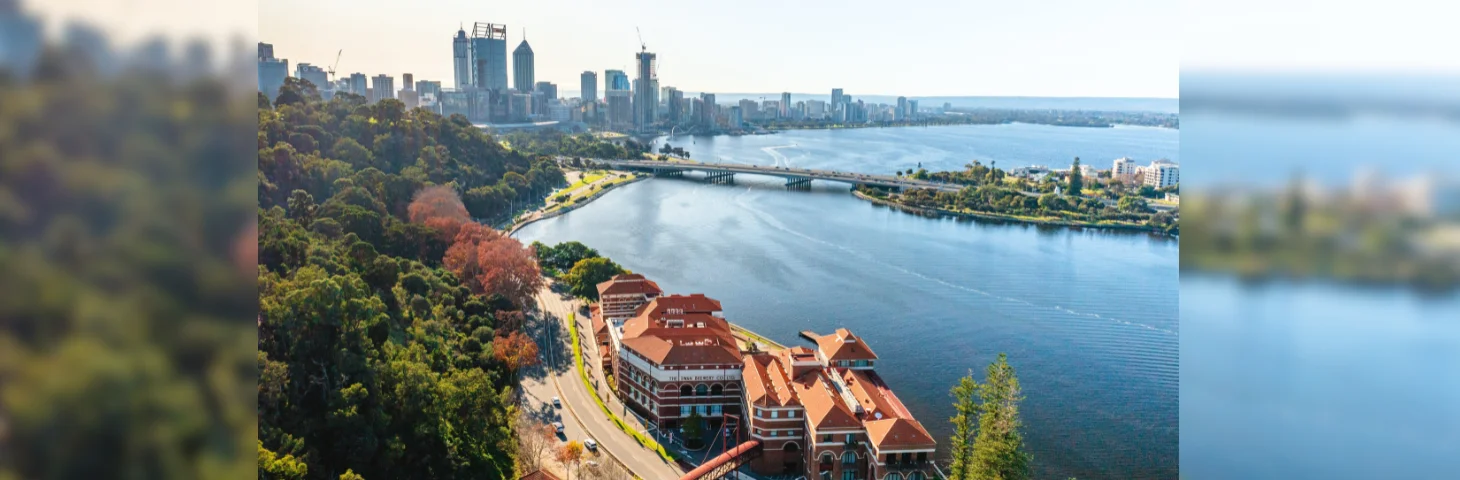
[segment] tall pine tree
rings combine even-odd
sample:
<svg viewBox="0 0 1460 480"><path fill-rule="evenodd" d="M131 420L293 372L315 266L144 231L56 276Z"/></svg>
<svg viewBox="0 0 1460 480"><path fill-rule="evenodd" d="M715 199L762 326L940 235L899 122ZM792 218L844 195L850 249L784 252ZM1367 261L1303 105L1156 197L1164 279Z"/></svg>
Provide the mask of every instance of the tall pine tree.
<svg viewBox="0 0 1460 480"><path fill-rule="evenodd" d="M952 459L949 474L950 480L966 480L972 478L973 453L974 441L977 434L980 409L979 385L974 379L971 369L968 375L962 378L949 390L954 399L954 406L957 414L949 419L954 426L954 433L950 440Z"/></svg>
<svg viewBox="0 0 1460 480"><path fill-rule="evenodd" d="M981 399L978 434L974 442L972 462L972 478L994 480L1024 480L1030 478L1030 455L1025 452L1019 429L1021 425L1018 412L1018 404L1023 398L1014 370L1007 362L1006 355L1001 353L995 362L988 367L986 380L979 389Z"/></svg>
<svg viewBox="0 0 1460 480"><path fill-rule="evenodd" d="M1082 196L1083 186L1083 180L1080 168L1080 161L1078 157L1075 157L1071 169L1069 176L1069 190L1068 195L1076 196L1077 197Z"/></svg>

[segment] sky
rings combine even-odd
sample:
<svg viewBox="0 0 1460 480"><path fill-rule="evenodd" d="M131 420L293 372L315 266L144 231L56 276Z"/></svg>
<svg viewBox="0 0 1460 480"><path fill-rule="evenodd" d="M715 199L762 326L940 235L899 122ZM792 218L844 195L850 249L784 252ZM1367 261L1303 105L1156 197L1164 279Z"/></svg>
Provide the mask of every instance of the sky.
<svg viewBox="0 0 1460 480"><path fill-rule="evenodd" d="M377 0L259 0L259 40L274 44L277 57L328 66L341 48L340 73L407 74L452 86L451 39L459 27L476 21L507 24L509 54L525 36L534 49L536 80L557 83L560 89L577 91L581 72L611 69L630 69L639 45L635 26L658 59L660 84L691 92L769 92L820 93L838 87L853 95L986 95L990 96L1177 97L1179 88L1178 1L1091 2L1086 0L1022 1L885 2L854 0L827 2L745 0L735 3L666 1L485 2L478 0L383 1Z"/></svg>

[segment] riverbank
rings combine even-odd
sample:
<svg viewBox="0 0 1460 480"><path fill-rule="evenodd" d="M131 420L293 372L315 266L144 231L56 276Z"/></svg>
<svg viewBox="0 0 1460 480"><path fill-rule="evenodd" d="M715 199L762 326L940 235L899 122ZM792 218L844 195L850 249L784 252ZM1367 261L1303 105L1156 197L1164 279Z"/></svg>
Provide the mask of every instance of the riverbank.
<svg viewBox="0 0 1460 480"><path fill-rule="evenodd" d="M580 208L619 186L628 184L643 180L649 177L630 172L610 171L609 175L627 175L622 178L614 178L609 180L600 187L590 184L591 192L581 196L573 196L564 203L558 203L550 205L526 215L506 229L508 236L512 236L520 229L535 222L556 217Z"/></svg>
<svg viewBox="0 0 1460 480"><path fill-rule="evenodd" d="M968 212L954 211L938 208L930 208L910 206L890 200L874 197L853 189L852 193L857 197L875 204L898 209L905 212L932 218L939 217L967 218L993 221L1073 228L1088 228L1143 232L1176 237L1174 235L1148 225L1129 223L1107 222L1090 222L1050 219L980 212Z"/></svg>

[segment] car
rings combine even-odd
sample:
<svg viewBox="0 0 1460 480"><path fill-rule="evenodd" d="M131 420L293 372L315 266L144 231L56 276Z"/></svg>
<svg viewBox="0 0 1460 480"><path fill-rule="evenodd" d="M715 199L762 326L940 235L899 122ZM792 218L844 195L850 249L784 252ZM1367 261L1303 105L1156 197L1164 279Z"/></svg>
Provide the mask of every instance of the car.
<svg viewBox="0 0 1460 480"><path fill-rule="evenodd" d="M584 446L590 451L596 452L598 444L594 439L590 438L586 438L583 442Z"/></svg>
<svg viewBox="0 0 1460 480"><path fill-rule="evenodd" d="M561 402L559 397L554 396L552 399L552 403L554 407L559 408L563 407L562 406Z"/></svg>
<svg viewBox="0 0 1460 480"><path fill-rule="evenodd" d="M599 462L594 461L590 460L586 462L585 461L585 465L591 468L596 468L600 466Z"/></svg>
<svg viewBox="0 0 1460 480"><path fill-rule="evenodd" d="M559 433L563 433L565 428L564 424L561 422L553 422L552 425L555 430L555 432Z"/></svg>

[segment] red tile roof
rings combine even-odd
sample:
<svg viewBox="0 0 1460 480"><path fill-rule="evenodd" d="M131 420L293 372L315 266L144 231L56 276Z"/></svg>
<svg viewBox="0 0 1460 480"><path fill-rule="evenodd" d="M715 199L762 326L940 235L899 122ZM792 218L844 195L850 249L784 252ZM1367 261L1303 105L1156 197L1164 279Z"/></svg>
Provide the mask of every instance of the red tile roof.
<svg viewBox="0 0 1460 480"><path fill-rule="evenodd" d="M818 337L816 341L819 349L830 361L847 360L874 360L878 358L866 343L845 328L838 328L835 333Z"/></svg>
<svg viewBox="0 0 1460 480"><path fill-rule="evenodd" d="M781 359L777 354L765 353L758 353L744 356L745 367L743 376L747 401L752 404L767 407L801 406L781 364Z"/></svg>
<svg viewBox="0 0 1460 480"><path fill-rule="evenodd" d="M642 274L619 274L609 280L598 284L597 288L600 298L606 295L635 294L650 294L657 295L663 292L654 281L646 279Z"/></svg>
<svg viewBox="0 0 1460 480"><path fill-rule="evenodd" d="M636 316L626 321L623 327L623 346L659 365L738 364L742 363L739 349L727 321L709 313L719 311L719 302L699 294L686 296L661 296L640 308Z"/></svg>

